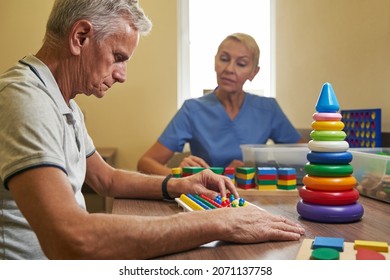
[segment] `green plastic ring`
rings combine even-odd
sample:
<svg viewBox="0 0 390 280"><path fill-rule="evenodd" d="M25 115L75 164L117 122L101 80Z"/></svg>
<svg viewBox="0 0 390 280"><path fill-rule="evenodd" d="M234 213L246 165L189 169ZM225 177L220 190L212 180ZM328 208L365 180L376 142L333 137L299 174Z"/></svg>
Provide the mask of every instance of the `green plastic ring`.
<svg viewBox="0 0 390 280"><path fill-rule="evenodd" d="M347 136L345 132L343 131L322 131L314 130L310 133L310 137L314 140L319 141L343 141L346 137Z"/></svg>
<svg viewBox="0 0 390 280"><path fill-rule="evenodd" d="M304 168L305 172L311 176L336 177L348 176L352 174L353 173L353 169L352 165L348 164L342 165L333 165L317 164L313 164L307 163Z"/></svg>

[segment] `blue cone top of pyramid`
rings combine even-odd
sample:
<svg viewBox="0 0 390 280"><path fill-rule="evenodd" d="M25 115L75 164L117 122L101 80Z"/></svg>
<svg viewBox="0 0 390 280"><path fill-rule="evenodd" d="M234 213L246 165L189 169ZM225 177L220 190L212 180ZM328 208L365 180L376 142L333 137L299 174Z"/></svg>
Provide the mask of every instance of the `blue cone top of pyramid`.
<svg viewBox="0 0 390 280"><path fill-rule="evenodd" d="M323 86L317 101L316 108L316 112L333 113L338 112L340 108L338 101L331 84L327 82L323 85Z"/></svg>

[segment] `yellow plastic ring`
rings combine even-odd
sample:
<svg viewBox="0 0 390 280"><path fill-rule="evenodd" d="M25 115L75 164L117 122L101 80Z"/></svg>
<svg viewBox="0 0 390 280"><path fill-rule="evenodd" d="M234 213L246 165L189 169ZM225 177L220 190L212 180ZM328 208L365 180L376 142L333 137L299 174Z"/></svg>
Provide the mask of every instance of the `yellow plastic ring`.
<svg viewBox="0 0 390 280"><path fill-rule="evenodd" d="M343 130L344 126L344 123L340 121L316 121L312 122L312 128L315 130L325 130L338 131Z"/></svg>

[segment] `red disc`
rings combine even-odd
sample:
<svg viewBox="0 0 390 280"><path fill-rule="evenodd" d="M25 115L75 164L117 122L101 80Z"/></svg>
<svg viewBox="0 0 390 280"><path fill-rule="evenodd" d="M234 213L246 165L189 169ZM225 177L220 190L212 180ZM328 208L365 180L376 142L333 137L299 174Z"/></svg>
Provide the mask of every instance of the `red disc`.
<svg viewBox="0 0 390 280"><path fill-rule="evenodd" d="M359 196L359 192L355 189L344 191L316 191L308 189L304 186L299 189L299 194L303 201L314 204L327 205L346 205L354 203L358 200Z"/></svg>

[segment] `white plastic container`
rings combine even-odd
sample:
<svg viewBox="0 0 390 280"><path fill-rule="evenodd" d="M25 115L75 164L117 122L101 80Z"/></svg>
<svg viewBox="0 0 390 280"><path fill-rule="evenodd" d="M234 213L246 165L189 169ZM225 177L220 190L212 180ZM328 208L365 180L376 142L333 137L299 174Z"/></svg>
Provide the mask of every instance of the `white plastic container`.
<svg viewBox="0 0 390 280"><path fill-rule="evenodd" d="M349 150L353 154L353 159L351 163L353 167L353 176L357 179L358 183L357 190L363 195L389 203L390 203L390 148L354 148Z"/></svg>

